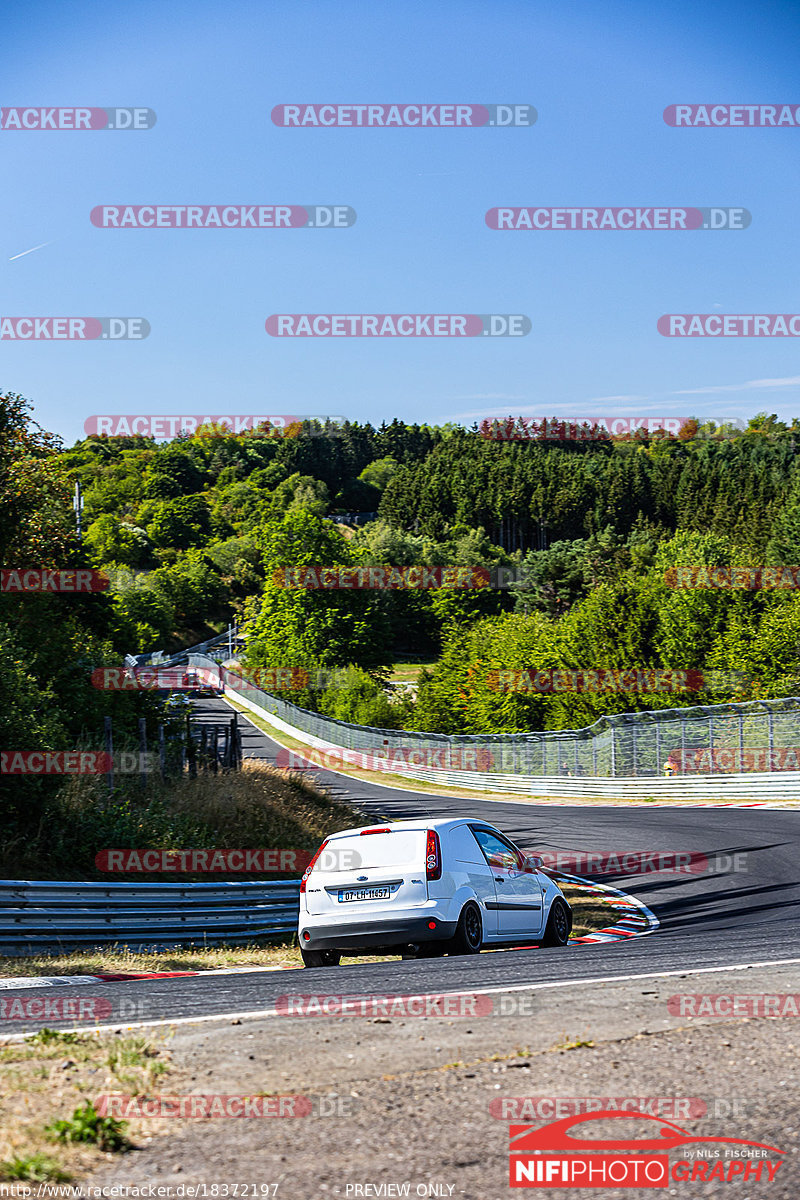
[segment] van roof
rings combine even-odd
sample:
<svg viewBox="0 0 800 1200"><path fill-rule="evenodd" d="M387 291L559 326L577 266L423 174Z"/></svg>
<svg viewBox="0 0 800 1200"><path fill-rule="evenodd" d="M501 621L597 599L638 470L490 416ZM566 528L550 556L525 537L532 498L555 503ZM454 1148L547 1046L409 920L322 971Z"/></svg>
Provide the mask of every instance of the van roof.
<svg viewBox="0 0 800 1200"><path fill-rule="evenodd" d="M474 821L482 825L491 824L477 818L464 815L459 817L441 819L425 817L396 821L383 821L377 820L369 825L364 825L330 834L328 840L337 839L360 834L363 829L378 828L387 828L392 831L434 829L440 832L468 821Z"/></svg>

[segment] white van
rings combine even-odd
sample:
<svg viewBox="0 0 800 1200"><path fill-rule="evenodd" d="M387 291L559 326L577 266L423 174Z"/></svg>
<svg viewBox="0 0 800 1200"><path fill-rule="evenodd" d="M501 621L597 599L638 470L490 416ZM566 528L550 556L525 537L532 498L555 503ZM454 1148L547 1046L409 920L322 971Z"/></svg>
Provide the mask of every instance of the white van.
<svg viewBox="0 0 800 1200"><path fill-rule="evenodd" d="M301 880L298 934L304 965L311 967L338 965L341 955L390 950L411 957L478 953L483 946L523 944L566 945L572 925L572 912L558 885L539 870L542 860L524 854L507 836L486 822L467 818L436 820L423 818L344 831L330 836L315 855Z"/></svg>

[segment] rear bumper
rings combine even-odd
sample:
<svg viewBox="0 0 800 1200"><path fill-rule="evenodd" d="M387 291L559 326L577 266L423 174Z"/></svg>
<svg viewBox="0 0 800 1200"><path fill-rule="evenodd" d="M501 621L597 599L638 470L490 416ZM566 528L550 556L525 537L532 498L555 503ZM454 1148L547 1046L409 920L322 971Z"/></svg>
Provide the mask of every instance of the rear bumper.
<svg viewBox="0 0 800 1200"><path fill-rule="evenodd" d="M454 936L458 922L445 922L429 915L419 918L375 921L328 923L314 927L304 913L299 926L299 942L303 949L353 949L400 946L405 944L448 940ZM435 920L435 929L429 928L429 922ZM305 933L310 933L310 938L305 938Z"/></svg>

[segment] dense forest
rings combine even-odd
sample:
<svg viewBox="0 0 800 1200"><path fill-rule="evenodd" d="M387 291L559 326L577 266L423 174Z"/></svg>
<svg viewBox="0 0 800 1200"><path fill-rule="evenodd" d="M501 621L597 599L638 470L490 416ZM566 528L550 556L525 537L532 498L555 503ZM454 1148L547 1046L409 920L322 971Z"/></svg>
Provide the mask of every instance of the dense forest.
<svg viewBox="0 0 800 1200"><path fill-rule="evenodd" d="M285 699L357 723L445 732L496 732L586 725L605 712L792 694L799 690L800 603L794 590L678 589L664 580L671 566L800 564L800 427L760 413L743 432L690 423L677 436L640 431L628 438L561 439L554 420L547 440L494 440L477 428L346 424L334 431L306 422L282 436L255 431L235 435L211 426L162 444L145 437L88 437L68 449L36 426L22 397L0 398L0 538L5 566L92 566L111 578L109 591L85 597L0 595L0 687L16 702L1 706L0 733L4 745L61 746L98 727L111 709L123 731L148 710L148 697L101 693L91 687L91 671L128 653L178 649L238 621L249 637L243 667L251 673L277 668L339 668L335 686L286 691ZM493 687L498 669L692 668L717 672L714 690L679 698L669 692L522 694ZM280 569L305 565L353 567L372 564L484 567L494 571L488 586L465 588L311 590L283 585ZM415 695L386 688L393 664L409 659L427 663ZM84 491L83 537L77 537L71 497L77 480ZM744 672L750 679L724 683L724 672Z"/></svg>

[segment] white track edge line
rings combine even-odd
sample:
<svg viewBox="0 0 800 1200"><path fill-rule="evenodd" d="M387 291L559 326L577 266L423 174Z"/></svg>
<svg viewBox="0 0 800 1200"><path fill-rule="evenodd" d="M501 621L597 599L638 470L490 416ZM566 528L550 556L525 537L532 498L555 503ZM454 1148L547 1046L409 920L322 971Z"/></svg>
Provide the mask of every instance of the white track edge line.
<svg viewBox="0 0 800 1200"><path fill-rule="evenodd" d="M748 969L800 964L800 957L702 968L679 968L674 970L545 982L536 982L436 993L336 993L349 996L368 995L395 995L422 996L434 994L441 997L454 997L501 994L596 984L703 974L717 974ZM199 1024L215 1021L246 1020L273 1018L285 1015L272 1008L148 1021L131 1023L117 1022L103 1026L59 1028L58 1032L71 1032L93 1034L123 1030ZM33 1034L27 1033L0 1035L0 1045L22 1041Z"/></svg>

